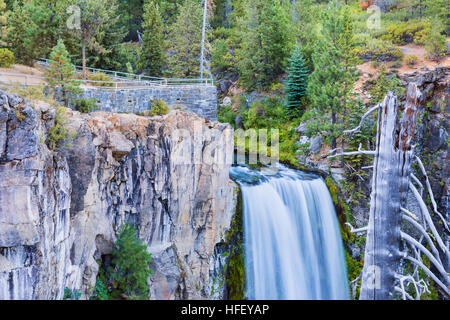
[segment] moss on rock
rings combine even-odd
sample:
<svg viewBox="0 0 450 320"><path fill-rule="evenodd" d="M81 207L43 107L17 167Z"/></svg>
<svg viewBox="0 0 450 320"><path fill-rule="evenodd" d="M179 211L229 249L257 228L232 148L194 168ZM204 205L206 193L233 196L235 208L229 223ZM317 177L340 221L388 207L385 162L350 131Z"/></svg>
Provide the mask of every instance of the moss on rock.
<svg viewBox="0 0 450 320"><path fill-rule="evenodd" d="M230 229L226 232L226 243L228 243L230 248L229 255L228 264L225 266L224 273L226 281L226 297L230 300L243 300L245 297L245 265L243 243L243 214L242 197L240 189L238 187L237 201L235 214L232 221Z"/></svg>

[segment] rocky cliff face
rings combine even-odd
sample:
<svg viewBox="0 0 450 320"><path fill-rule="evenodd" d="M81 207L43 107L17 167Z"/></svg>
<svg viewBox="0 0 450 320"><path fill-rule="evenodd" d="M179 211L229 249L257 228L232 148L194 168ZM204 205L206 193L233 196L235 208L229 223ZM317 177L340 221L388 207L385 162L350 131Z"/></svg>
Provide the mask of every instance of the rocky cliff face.
<svg viewBox="0 0 450 320"><path fill-rule="evenodd" d="M152 256L155 273L150 277L151 299L197 299L208 298L210 294L210 264L216 243L220 243L230 226L235 206L234 186L228 175L233 139L229 125L208 122L191 113L174 111L166 116L149 118L128 114L116 114L100 112L85 114L66 110L67 128L72 139L60 144L56 152L47 147L49 133L55 125L55 109L43 102L29 104L18 97L0 92L0 299L62 299L65 288L82 292L82 298L88 298L94 287L100 262L108 259L119 228L127 222L136 227L140 238L147 243Z"/></svg>

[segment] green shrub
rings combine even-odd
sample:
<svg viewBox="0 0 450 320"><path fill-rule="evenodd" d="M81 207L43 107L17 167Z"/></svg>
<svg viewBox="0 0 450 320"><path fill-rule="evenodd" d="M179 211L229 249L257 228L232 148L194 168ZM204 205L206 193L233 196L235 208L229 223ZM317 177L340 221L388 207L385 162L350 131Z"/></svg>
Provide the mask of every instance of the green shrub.
<svg viewBox="0 0 450 320"><path fill-rule="evenodd" d="M147 251L147 246L137 237L137 233L135 228L127 224L125 224L120 231L112 253L114 267L110 268L109 273L113 283L121 298L136 300L141 300L148 299L149 291L147 281L153 270L148 266L151 262L151 255Z"/></svg>
<svg viewBox="0 0 450 320"><path fill-rule="evenodd" d="M414 55L409 55L405 57L405 61L407 65L411 67L417 64L418 60L418 57Z"/></svg>
<svg viewBox="0 0 450 320"><path fill-rule="evenodd" d="M234 62L233 57L230 51L226 40L222 39L219 39L214 42L212 46L211 69L214 73L218 73L227 71L233 69Z"/></svg>
<svg viewBox="0 0 450 320"><path fill-rule="evenodd" d="M392 42L387 40L373 39L364 44L360 45L355 48L353 52L362 59L365 60L381 61L385 62L390 61L402 59L403 55L402 51L399 48L392 44Z"/></svg>
<svg viewBox="0 0 450 320"><path fill-rule="evenodd" d="M102 279L102 277L98 276L96 282L95 289L94 287L94 292L91 298L93 300L109 300L108 289L105 283Z"/></svg>
<svg viewBox="0 0 450 320"><path fill-rule="evenodd" d="M54 103L54 100L48 97L46 97L44 85L31 85L33 86L22 87L18 82L7 89L8 92L14 93L25 99L32 100L46 101L46 102L50 103Z"/></svg>
<svg viewBox="0 0 450 320"><path fill-rule="evenodd" d="M288 163L292 165L297 165L298 161L296 157L298 148L297 144L298 136L297 132L295 130L295 122L298 120L289 121L289 118L286 106L282 99L275 97L270 97L265 100L258 100L251 104L250 109L242 114L243 123L245 129L268 129L267 136L269 145L271 142L272 133L271 129L278 129L279 153L279 160L284 163ZM269 149L268 155L272 156ZM258 146L258 148L266 146Z"/></svg>
<svg viewBox="0 0 450 320"><path fill-rule="evenodd" d="M65 288L64 291L64 295L63 299L66 300L79 300L82 294L82 293L74 289L75 290L71 290L67 288Z"/></svg>
<svg viewBox="0 0 450 320"><path fill-rule="evenodd" d="M81 112L84 113L88 113L94 109L97 108L96 101L97 100L93 98L89 99L78 98L80 99L76 99L75 104L76 109Z"/></svg>
<svg viewBox="0 0 450 320"><path fill-rule="evenodd" d="M381 39L391 41L396 44L402 45L414 42L417 43L423 43L424 36L431 31L431 26L429 20L417 21L410 21L404 22L396 22L387 26L385 34L381 36Z"/></svg>
<svg viewBox="0 0 450 320"><path fill-rule="evenodd" d="M148 113L149 116L164 115L168 114L170 110L163 100L159 99L155 101L153 99L151 102L151 109Z"/></svg>
<svg viewBox="0 0 450 320"><path fill-rule="evenodd" d="M440 33L441 28L437 27L433 28L432 32L426 37L426 43L425 48L428 54L428 57L431 59L439 62L446 54L447 53L447 49L445 36Z"/></svg>
<svg viewBox="0 0 450 320"><path fill-rule="evenodd" d="M0 67L5 68L10 68L14 63L15 62L14 55L10 50L6 49L0 49Z"/></svg>
<svg viewBox="0 0 450 320"><path fill-rule="evenodd" d="M228 123L232 125L235 129L235 120L238 115L238 113L233 111L233 108L230 106L223 106L218 109L218 121L222 123Z"/></svg>
<svg viewBox="0 0 450 320"><path fill-rule="evenodd" d="M68 120L65 114L67 108L60 106L56 108L55 125L48 129L47 143L50 149L55 150L56 148L61 142L72 139L72 133L69 132L66 125Z"/></svg>
<svg viewBox="0 0 450 320"><path fill-rule="evenodd" d="M106 81L104 82L91 82L90 84L94 86L111 87L115 86L114 85L113 80L103 72L96 72L96 73L88 75L88 80L95 81Z"/></svg>

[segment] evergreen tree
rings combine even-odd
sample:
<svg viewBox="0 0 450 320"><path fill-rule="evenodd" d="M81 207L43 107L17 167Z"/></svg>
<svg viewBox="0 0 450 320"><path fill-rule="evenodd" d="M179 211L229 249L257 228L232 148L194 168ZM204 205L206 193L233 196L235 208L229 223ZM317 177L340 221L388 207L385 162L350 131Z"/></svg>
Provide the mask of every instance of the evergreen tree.
<svg viewBox="0 0 450 320"><path fill-rule="evenodd" d="M153 270L148 266L151 262L151 255L146 250L147 246L137 237L135 228L127 224L122 227L119 233L115 246L112 252L114 268L111 268L110 273L111 279L117 284L117 288L127 299L139 300L148 299L149 289L147 281Z"/></svg>
<svg viewBox="0 0 450 320"><path fill-rule="evenodd" d="M55 91L56 94L59 88L62 99L65 106L69 106L69 100L80 93L79 85L79 81L74 80L75 76L75 69L71 62L69 55L62 39L60 39L52 50L50 57L50 67L46 71L46 79L48 83Z"/></svg>
<svg viewBox="0 0 450 320"><path fill-rule="evenodd" d="M5 0L0 0L0 45L2 46L6 46L7 44L6 39L7 41L7 22L8 16L7 7L4 1Z"/></svg>
<svg viewBox="0 0 450 320"><path fill-rule="evenodd" d="M298 39L302 49L302 54L310 73L313 69L312 55L314 51L314 47L318 40L320 36L319 32L320 28L320 18L319 14L322 9L320 6L315 3L315 0L304 0L300 1L297 1L294 8L297 20L295 18L296 27L298 31Z"/></svg>
<svg viewBox="0 0 450 320"><path fill-rule="evenodd" d="M16 1L13 5L13 10L10 12L8 21L7 40L8 47L12 50L17 61L27 65L32 66L36 57L35 52L36 43L34 42L34 38L29 34L29 30L37 27L31 19L30 13L25 5L21 5Z"/></svg>
<svg viewBox="0 0 450 320"><path fill-rule="evenodd" d="M438 62L444 57L446 56L447 51L446 38L441 32L443 28L440 22L437 18L433 18L432 23L433 27L431 29L430 34L426 36L425 41L425 48L427 52L429 58Z"/></svg>
<svg viewBox="0 0 450 320"><path fill-rule="evenodd" d="M304 112L301 109L301 99L306 93L307 81L308 75L304 60L302 54L299 44L293 48L291 57L289 61L291 66L288 69L288 76L287 89L286 89L288 97L287 108L289 113L291 117L296 116L300 116Z"/></svg>
<svg viewBox="0 0 450 320"><path fill-rule="evenodd" d="M420 0L423 2L421 7L424 6L426 15L435 19L439 19L439 24L443 25L443 29L448 36L450 33L450 2L447 0ZM433 21L432 25L435 26L435 21Z"/></svg>
<svg viewBox="0 0 450 320"><path fill-rule="evenodd" d="M66 49L69 44L73 47L74 40L70 38L74 37L68 34L66 29L66 20L64 17L67 7L70 4L68 0L30 0L23 3L18 1L15 1L10 12L8 12L8 22L6 32L6 41L8 46L14 53L17 59L21 62L31 66L35 59L48 57L51 50L60 38L65 39Z"/></svg>
<svg viewBox="0 0 450 320"><path fill-rule="evenodd" d="M127 71L125 66L129 59L123 41L128 32L126 27L121 19L119 12L119 8L115 0L113 6L110 10L109 18L105 20L105 21L99 30L94 36L93 42L96 44L91 47L87 46L86 63L91 67L98 68L121 71ZM80 47L78 44L77 51L77 57L76 64L82 63L82 59Z"/></svg>
<svg viewBox="0 0 450 320"><path fill-rule="evenodd" d="M288 56L290 43L289 38L289 21L287 18L286 12L278 0L251 0L247 5L246 14L242 22L241 46L238 53L240 80L244 88L248 90L257 87L262 88L268 86L276 78L283 73L286 60Z"/></svg>
<svg viewBox="0 0 450 320"><path fill-rule="evenodd" d="M405 90L402 86L400 81L395 73L390 74L388 73L385 65L383 64L379 70L379 73L376 82L369 90L371 97L371 104L374 105L378 103L381 103L389 91L392 91L395 95L399 95L403 94Z"/></svg>
<svg viewBox="0 0 450 320"><path fill-rule="evenodd" d="M355 83L357 79L356 60L352 53L353 44L353 26L349 11L347 6L339 6L336 1L332 1L322 15L322 38L318 42L313 55L314 71L309 78L307 90L308 95L313 107L323 115L331 114L331 125L325 123L325 127L330 133L332 149L336 148L336 138L341 135L347 107ZM328 117L322 117L324 120Z"/></svg>
<svg viewBox="0 0 450 320"><path fill-rule="evenodd" d="M163 25L158 5L153 2L153 0L146 0L144 7L144 14L143 18L144 20L142 26L144 30L143 41L143 46L140 55L138 65L138 70L142 71L151 76L160 76L165 62L165 51L164 44Z"/></svg>
<svg viewBox="0 0 450 320"><path fill-rule="evenodd" d="M104 53L105 49L97 39L105 32L104 27L110 24L111 20L117 17L117 0L75 0L71 4L78 6L80 10L80 27L81 49L83 72L83 79L86 79L86 59L87 61L86 53L88 49L93 50L98 53Z"/></svg>
<svg viewBox="0 0 450 320"><path fill-rule="evenodd" d="M170 47L172 54L169 60L170 72L177 77L199 77L199 71L201 44L201 35L203 10L200 4L197 0L186 0L180 9L180 12L176 20L171 29L170 38Z"/></svg>
<svg viewBox="0 0 450 320"><path fill-rule="evenodd" d="M137 31L141 29L142 20L143 12L143 8L144 0L119 0L119 10L121 14L120 20L122 25L125 26L128 31L126 37L126 41L137 41L138 39L137 35Z"/></svg>

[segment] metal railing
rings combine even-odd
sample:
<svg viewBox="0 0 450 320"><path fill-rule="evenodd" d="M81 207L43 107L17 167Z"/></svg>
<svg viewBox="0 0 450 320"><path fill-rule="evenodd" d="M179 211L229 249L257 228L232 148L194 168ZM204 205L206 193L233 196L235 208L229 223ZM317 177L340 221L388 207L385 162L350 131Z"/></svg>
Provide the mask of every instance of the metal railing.
<svg viewBox="0 0 450 320"><path fill-rule="evenodd" d="M151 87L169 87L192 86L200 86L213 85L213 83L209 82L196 83L190 82L185 79L180 79L168 81L169 79L156 80L152 81L140 80L131 80L109 81L93 80L71 79L67 81L72 81L79 84L83 88L87 88L103 90L132 90L147 89ZM44 85L47 83L45 77L22 74L0 73L0 83L10 85L16 85L16 84L28 86L37 85Z"/></svg>
<svg viewBox="0 0 450 320"><path fill-rule="evenodd" d="M151 85L163 85L167 86L184 85L214 85L214 79L188 78L167 78L155 77L111 70L101 69L97 68L85 67L88 71L94 74L100 72L105 74L118 82L143 82L147 83ZM37 63L45 67L49 66L52 60L40 58L42 59L38 59ZM78 73L82 73L83 67L74 65L73 66ZM88 82L96 82L93 80L85 80ZM113 81L104 81L110 83L116 83Z"/></svg>
<svg viewBox="0 0 450 320"><path fill-rule="evenodd" d="M43 77L32 75L22 74L4 73L0 73L0 83L9 85L20 84L27 86L34 85L38 85L45 84L47 80ZM34 79L35 80L40 80L38 81L30 81ZM17 81L12 80L17 78Z"/></svg>

